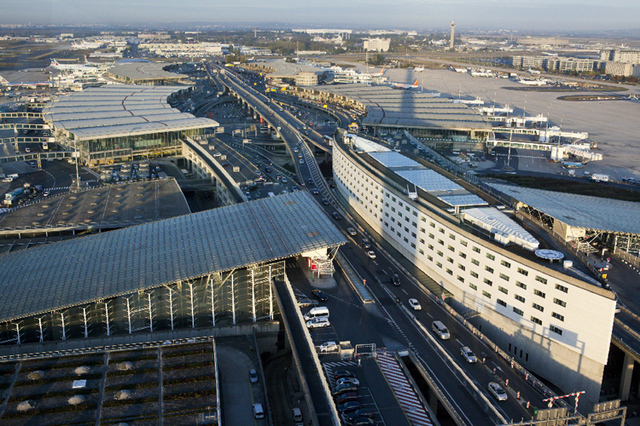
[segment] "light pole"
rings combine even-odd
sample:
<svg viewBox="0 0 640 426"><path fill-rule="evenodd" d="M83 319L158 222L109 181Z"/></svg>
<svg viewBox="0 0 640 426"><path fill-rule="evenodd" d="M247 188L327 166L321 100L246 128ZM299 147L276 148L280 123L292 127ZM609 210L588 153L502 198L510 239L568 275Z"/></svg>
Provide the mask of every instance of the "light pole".
<svg viewBox="0 0 640 426"><path fill-rule="evenodd" d="M75 188L78 192L80 189L80 184L79 171L78 160L79 154L77 148L77 141L78 140L74 139L74 155L75 159L76 177ZM74 185L72 185L73 189Z"/></svg>

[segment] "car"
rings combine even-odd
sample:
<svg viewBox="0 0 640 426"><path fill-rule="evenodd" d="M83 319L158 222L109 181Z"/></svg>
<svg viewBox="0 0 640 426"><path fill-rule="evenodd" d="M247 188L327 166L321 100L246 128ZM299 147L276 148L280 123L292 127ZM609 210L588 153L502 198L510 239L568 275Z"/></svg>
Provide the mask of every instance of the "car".
<svg viewBox="0 0 640 426"><path fill-rule="evenodd" d="M408 301L408 302L410 306L413 310L418 311L422 309L420 304L418 300L414 298L410 298Z"/></svg>
<svg viewBox="0 0 640 426"><path fill-rule="evenodd" d="M261 403L254 403L253 406L253 412L254 416L256 419L260 419L264 418L264 410Z"/></svg>
<svg viewBox="0 0 640 426"><path fill-rule="evenodd" d="M253 383L258 383L258 374L256 370L255 369L251 369L249 370L249 374L250 382Z"/></svg>
<svg viewBox="0 0 640 426"><path fill-rule="evenodd" d="M341 385L347 383L357 386L359 386L359 380L355 378L351 377L343 377L337 380L336 381L336 386Z"/></svg>
<svg viewBox="0 0 640 426"><path fill-rule="evenodd" d="M314 185L314 182L311 178L310 180L309 178L308 183L310 186Z"/></svg>
<svg viewBox="0 0 640 426"><path fill-rule="evenodd" d="M401 284L400 279L398 275L399 274L393 274L391 278L391 281L394 286L399 286Z"/></svg>
<svg viewBox="0 0 640 426"><path fill-rule="evenodd" d="M344 378L355 378L355 374L352 372L348 370L338 370L334 372L334 379L337 380Z"/></svg>
<svg viewBox="0 0 640 426"><path fill-rule="evenodd" d="M319 347L320 351L321 352L332 352L337 351L339 347L337 343L334 341L330 341L322 343Z"/></svg>
<svg viewBox="0 0 640 426"><path fill-rule="evenodd" d="M313 300L304 295L299 295L296 297L297 299L298 306L303 307L317 306L319 304L317 300Z"/></svg>
<svg viewBox="0 0 640 426"><path fill-rule="evenodd" d="M349 392L356 392L357 390L357 386L356 386L352 383L344 383L335 387L332 393L334 397L335 397L344 393Z"/></svg>
<svg viewBox="0 0 640 426"><path fill-rule="evenodd" d="M489 390L494 396L498 401L505 401L509 398L506 392L499 383L495 382L491 382L487 385Z"/></svg>
<svg viewBox="0 0 640 426"><path fill-rule="evenodd" d="M318 328L329 327L330 325L329 319L326 317L316 317L306 322L306 323L307 328Z"/></svg>
<svg viewBox="0 0 640 426"><path fill-rule="evenodd" d="M460 351L462 356L463 356L468 363L476 363L478 360L474 353L473 353L469 347L465 346L463 346Z"/></svg>
<svg viewBox="0 0 640 426"><path fill-rule="evenodd" d="M366 249L370 249L371 247L371 242L366 238L362 238L361 240L361 244L362 248Z"/></svg>
<svg viewBox="0 0 640 426"><path fill-rule="evenodd" d="M339 412L344 413L355 411L359 409L360 405L358 401L349 401L338 405L337 408Z"/></svg>
<svg viewBox="0 0 640 426"><path fill-rule="evenodd" d="M269 167L265 167L265 169L264 169L266 173L267 173L271 172L271 168Z"/></svg>
<svg viewBox="0 0 640 426"><path fill-rule="evenodd" d="M300 164L304 164L304 159L300 159L299 162Z"/></svg>
<svg viewBox="0 0 640 426"><path fill-rule="evenodd" d="M324 198L321 201L323 205L328 205L330 204L328 199Z"/></svg>
<svg viewBox="0 0 640 426"><path fill-rule="evenodd" d="M26 147L25 150L26 153L30 153L31 151L32 150L28 147Z"/></svg>
<svg viewBox="0 0 640 426"><path fill-rule="evenodd" d="M323 302L324 302L328 301L328 297L327 294L320 290L316 289L315 288L312 292L313 296L317 298L319 300Z"/></svg>
<svg viewBox="0 0 640 426"><path fill-rule="evenodd" d="M366 252L367 256L372 259L376 259L376 255L374 251L372 250L370 250Z"/></svg>
<svg viewBox="0 0 640 426"><path fill-rule="evenodd" d="M356 229L352 227L348 227L347 229L347 233L351 236L356 236L357 234L357 233Z"/></svg>
<svg viewBox="0 0 640 426"><path fill-rule="evenodd" d="M356 417L352 420L350 420L346 421L347 424L351 426L364 426L377 425L376 421L369 417L365 416L359 416L361 417ZM359 411L361 410L356 410Z"/></svg>
<svg viewBox="0 0 640 426"><path fill-rule="evenodd" d="M282 183L287 183L288 181L289 180L285 177L282 177L281 180Z"/></svg>
<svg viewBox="0 0 640 426"><path fill-rule="evenodd" d="M342 216L337 212L333 212L332 215L335 220L341 220L342 218Z"/></svg>
<svg viewBox="0 0 640 426"><path fill-rule="evenodd" d="M340 404L344 403L348 401L358 401L358 396L357 392L353 391L351 392L346 392L341 394L336 397L336 404Z"/></svg>
<svg viewBox="0 0 640 426"><path fill-rule="evenodd" d="M312 194L314 195L318 195L320 193L318 189L319 188L313 188L312 190Z"/></svg>
<svg viewBox="0 0 640 426"><path fill-rule="evenodd" d="M359 418L365 417L373 419L374 415L374 412L370 409L362 408L357 410L350 413L346 413L342 414L342 419L348 424L353 424L350 422L352 422Z"/></svg>
<svg viewBox="0 0 640 426"><path fill-rule="evenodd" d="M43 197L47 197L50 196L50 192L48 191L44 191L43 193Z"/></svg>

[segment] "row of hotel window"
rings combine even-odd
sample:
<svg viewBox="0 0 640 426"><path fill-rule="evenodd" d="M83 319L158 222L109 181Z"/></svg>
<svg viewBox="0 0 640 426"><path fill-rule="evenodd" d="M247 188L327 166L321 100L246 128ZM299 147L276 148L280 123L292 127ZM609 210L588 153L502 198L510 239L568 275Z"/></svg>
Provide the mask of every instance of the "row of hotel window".
<svg viewBox="0 0 640 426"><path fill-rule="evenodd" d="M404 228L408 236L404 236L386 221L383 224L399 237L403 239L405 243L409 243L408 235L415 239L418 235L414 232L411 232L407 226L403 226L398 219L398 225ZM414 216L418 218L418 212L404 205L402 201L397 201L395 196L383 190L384 197L390 198L392 203L396 203ZM385 207L390 207L392 212L397 212L398 216L405 219L406 222L417 228L417 223L410 220L409 216L403 216L403 212L397 211L395 207L390 206L389 202L385 202ZM347 186L347 190L355 197L360 204L377 218L377 215L371 210L371 206L365 206L363 201ZM556 283L555 288L560 291L568 294L568 287ZM566 307L566 302L555 297L553 302L562 307ZM535 280L546 285L548 281L546 278L536 275ZM534 289L534 294L539 297L545 298L546 294L538 289ZM525 269L518 267L516 271L524 276L528 276L529 272ZM520 316L524 316L524 311L514 306L512 311ZM560 321L564 321L564 316L553 311L552 316ZM496 258L494 254L487 252L485 257L494 262ZM537 324L541 325L543 321L531 315L531 321ZM558 334L562 335L562 330L554 326L550 326L551 330ZM526 290L527 285L517 280L515 285ZM499 273L500 278L508 282L511 278L503 273ZM396 224L396 218L391 216L388 211L383 214ZM507 268L511 268L511 263L503 259L501 265ZM508 289L498 285L498 290L508 295ZM515 299L523 303L525 302L525 298L516 294ZM544 310L543 306L533 303L532 306L540 311ZM449 232L449 239L455 241L457 236L453 233ZM497 299L498 304L505 307L508 305L503 300ZM476 246L472 246L472 250L477 253L481 253L481 249ZM494 273L494 269L489 266L485 266L485 270L490 273ZM491 300L491 294L483 289L483 295ZM460 244L465 247L469 246L466 240L459 240ZM472 257L471 261L474 265L479 266L480 262ZM429 226L435 229L437 224L433 221L429 221ZM438 232L442 234L447 234L444 228L438 227ZM461 258L466 259L467 255L462 251L458 251ZM419 217L422 222L427 223L427 219L424 215ZM448 244L448 249L455 254L455 248ZM474 271L470 271L471 276L478 278L478 274ZM485 278L484 282L491 286L493 282ZM458 263L458 267L462 270L466 269L464 265ZM468 285L475 290L477 290L477 286L471 283ZM429 238L435 240L435 234L429 233ZM453 276L453 271L447 268L446 270L448 274ZM373 194L373 190L368 192L377 200L378 196ZM454 263L453 258L447 257L447 262ZM428 248L433 251L435 247L429 243ZM363 183L358 179L354 179L359 186ZM442 251L437 251L438 256L444 257ZM444 246L444 240L438 239L440 245ZM464 277L457 276L459 281L464 282ZM426 229L421 227L419 232L426 233ZM433 262L433 256L426 255L428 259ZM424 250L419 249L419 254L425 255ZM442 268L442 264L436 261L436 266ZM425 244L425 239L420 239L420 244ZM416 248L415 243L410 243L412 248ZM356 189L356 193L360 194L360 189ZM347 172L347 175L352 176L352 172ZM374 189L379 190L376 184ZM369 197L365 195L367 202ZM368 178L363 179L368 182ZM374 208L379 208L375 204Z"/></svg>
<svg viewBox="0 0 640 426"><path fill-rule="evenodd" d="M391 198L392 202L397 203L400 207L404 207L407 212L411 212L413 216L418 217L418 212L404 205L402 201L397 201L395 196L386 191L382 190L384 197ZM518 266L517 272L528 277L529 271ZM414 238L417 238L417 234L410 231L408 227L404 225L404 231L409 234ZM547 279L536 275L535 280L547 285ZM494 254L487 252L485 257L495 262L496 258ZM501 265L507 268L511 268L511 263L505 260L501 260ZM401 232L396 232L394 228L385 221L385 225L402 238ZM556 288L566 293L568 292L568 288L557 284ZM409 220L409 217L405 217L405 221L411 224L415 228L417 228L417 223ZM396 219L390 216L387 211L383 214L396 224ZM453 233L449 232L448 238L455 241L457 236ZM472 246L473 252L481 253L481 249L476 246ZM445 228L438 227L438 232L442 234L446 234ZM435 229L437 224L433 221L429 221L429 226ZM468 242L464 240L460 240L460 244L467 248ZM420 216L420 221L427 223L427 218L424 216ZM365 204L348 188L350 193L355 196L360 203ZM460 251L459 254L462 258L466 258L466 253ZM455 247L448 245L450 251L455 252ZM493 269L487 265L486 270L493 273ZM435 239L435 235L429 232L429 238ZM419 232L426 233L426 229L421 227ZM508 280L508 276L501 274L501 278ZM477 265L480 263L476 260L472 258L472 262ZM438 239L439 244L444 245L444 240ZM396 207L391 207L392 212L396 212ZM424 244L425 240L420 238L420 243ZM388 202L384 202L386 207L390 206ZM405 237L405 242L409 242L409 238ZM399 217L403 217L402 213L398 212ZM398 221L399 227L403 225ZM368 177L364 181L369 182ZM360 185L360 179L356 182ZM377 210L377 204L373 207ZM376 184L375 189L379 189ZM376 194L375 199L379 198ZM430 250L434 247L429 246ZM359 193L359 189L355 189ZM369 192L373 195L373 191ZM370 208L368 210L373 213Z"/></svg>

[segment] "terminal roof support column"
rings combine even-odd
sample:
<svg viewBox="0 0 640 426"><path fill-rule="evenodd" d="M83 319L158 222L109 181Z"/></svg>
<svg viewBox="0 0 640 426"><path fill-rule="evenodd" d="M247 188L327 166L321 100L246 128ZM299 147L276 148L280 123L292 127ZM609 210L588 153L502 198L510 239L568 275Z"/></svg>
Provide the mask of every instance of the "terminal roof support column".
<svg viewBox="0 0 640 426"><path fill-rule="evenodd" d="M40 334L39 338L39 342L42 343L44 341L43 328L42 321L42 317L40 317L38 318L39 328L39 334Z"/></svg>
<svg viewBox="0 0 640 426"><path fill-rule="evenodd" d="M149 292L147 293L148 299L148 306L149 320L149 324L150 332L153 332L153 326L152 309L151 296L151 292Z"/></svg>
<svg viewBox="0 0 640 426"><path fill-rule="evenodd" d="M190 281L188 284L189 288L190 296L190 304L191 318L192 328L195 328L195 316L194 297L193 286L193 282Z"/></svg>
<svg viewBox="0 0 640 426"><path fill-rule="evenodd" d="M66 340L66 331L65 316L64 312L61 312L60 314L61 318L62 328L62 340Z"/></svg>
<svg viewBox="0 0 640 426"><path fill-rule="evenodd" d="M87 338L88 338L88 330L87 311L88 307L82 307L83 313L84 331L84 337Z"/></svg>
<svg viewBox="0 0 640 426"><path fill-rule="evenodd" d="M268 284L269 286L269 296L270 310L269 312L270 320L273 321L273 291L272 270L272 266L270 263L269 268Z"/></svg>
<svg viewBox="0 0 640 426"><path fill-rule="evenodd" d="M16 327L17 343L20 344L21 344L21 340L20 329L19 323L14 323L15 327Z"/></svg>
<svg viewBox="0 0 640 426"><path fill-rule="evenodd" d="M211 309L212 325L215 326L215 298L214 285L214 281L211 275L208 275L207 279L209 287L210 287L211 295Z"/></svg>
<svg viewBox="0 0 640 426"><path fill-rule="evenodd" d="M619 394L621 400L629 400L630 391L633 373L635 363L633 357L626 353L625 353L623 365L622 370L622 374L620 387Z"/></svg>
<svg viewBox="0 0 640 426"><path fill-rule="evenodd" d="M107 336L110 336L110 324L109 307L108 302L105 301L104 304L106 321L105 322L106 328L106 332Z"/></svg>
<svg viewBox="0 0 640 426"><path fill-rule="evenodd" d="M235 326L236 322L236 318L235 301L235 284L234 280L235 274L236 273L232 272L231 279L231 293L232 301L231 299L232 305L232 322Z"/></svg>
<svg viewBox="0 0 640 426"><path fill-rule="evenodd" d="M251 269L251 278L252 298L252 317L254 324L256 321L256 309L255 288L255 269Z"/></svg>
<svg viewBox="0 0 640 426"><path fill-rule="evenodd" d="M128 327L128 331L130 335L132 332L131 313L130 302L130 298L126 298L127 311Z"/></svg>

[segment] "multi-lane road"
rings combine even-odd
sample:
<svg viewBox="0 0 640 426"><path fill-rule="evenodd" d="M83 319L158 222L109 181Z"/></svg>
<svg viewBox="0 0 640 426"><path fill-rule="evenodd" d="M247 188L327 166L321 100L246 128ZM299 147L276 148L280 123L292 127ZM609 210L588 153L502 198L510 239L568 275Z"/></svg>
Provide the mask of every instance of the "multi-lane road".
<svg viewBox="0 0 640 426"><path fill-rule="evenodd" d="M419 280L428 280L426 276L409 276L403 272L412 269L409 263L381 240L376 240L375 235L360 225L361 221L353 223L346 219L334 221L347 234L346 227L356 227L359 233L341 250L360 276L365 279L377 302L369 311L373 311L376 318L383 318L387 326L382 328L376 321L353 317L362 308L332 310L332 320L339 340L351 340L354 344L371 343L394 350L408 347L415 353L423 365L436 379L444 393L467 424L478 425L531 418L524 406L528 400L531 407L544 407L543 396L505 361L475 336L462 324L446 312L445 307L439 304L417 284ZM220 78L222 82L236 93L282 135L296 164L296 170L301 183L312 181L321 192L316 197L329 199L331 204L323 206L329 215L337 210L342 211L342 216L351 217L340 206L317 170L317 165L309 148L299 142L304 139L299 130L300 123L291 115L270 106L266 97L245 86L239 79L227 75ZM508 379L508 401L498 402L487 390L488 383L494 381L505 383ZM442 320L451 332L451 339L441 341L429 330L433 320ZM377 259L370 259L358 244L363 234L375 240ZM479 358L479 362L470 364L459 354L462 346L469 346ZM422 311L413 311L408 306L408 298L416 298L422 306ZM401 278L401 286L391 286L390 279L397 272ZM298 147L303 149L303 162L293 150ZM330 296L336 296L329 303L340 298L329 289ZM520 399L515 398L518 391Z"/></svg>

